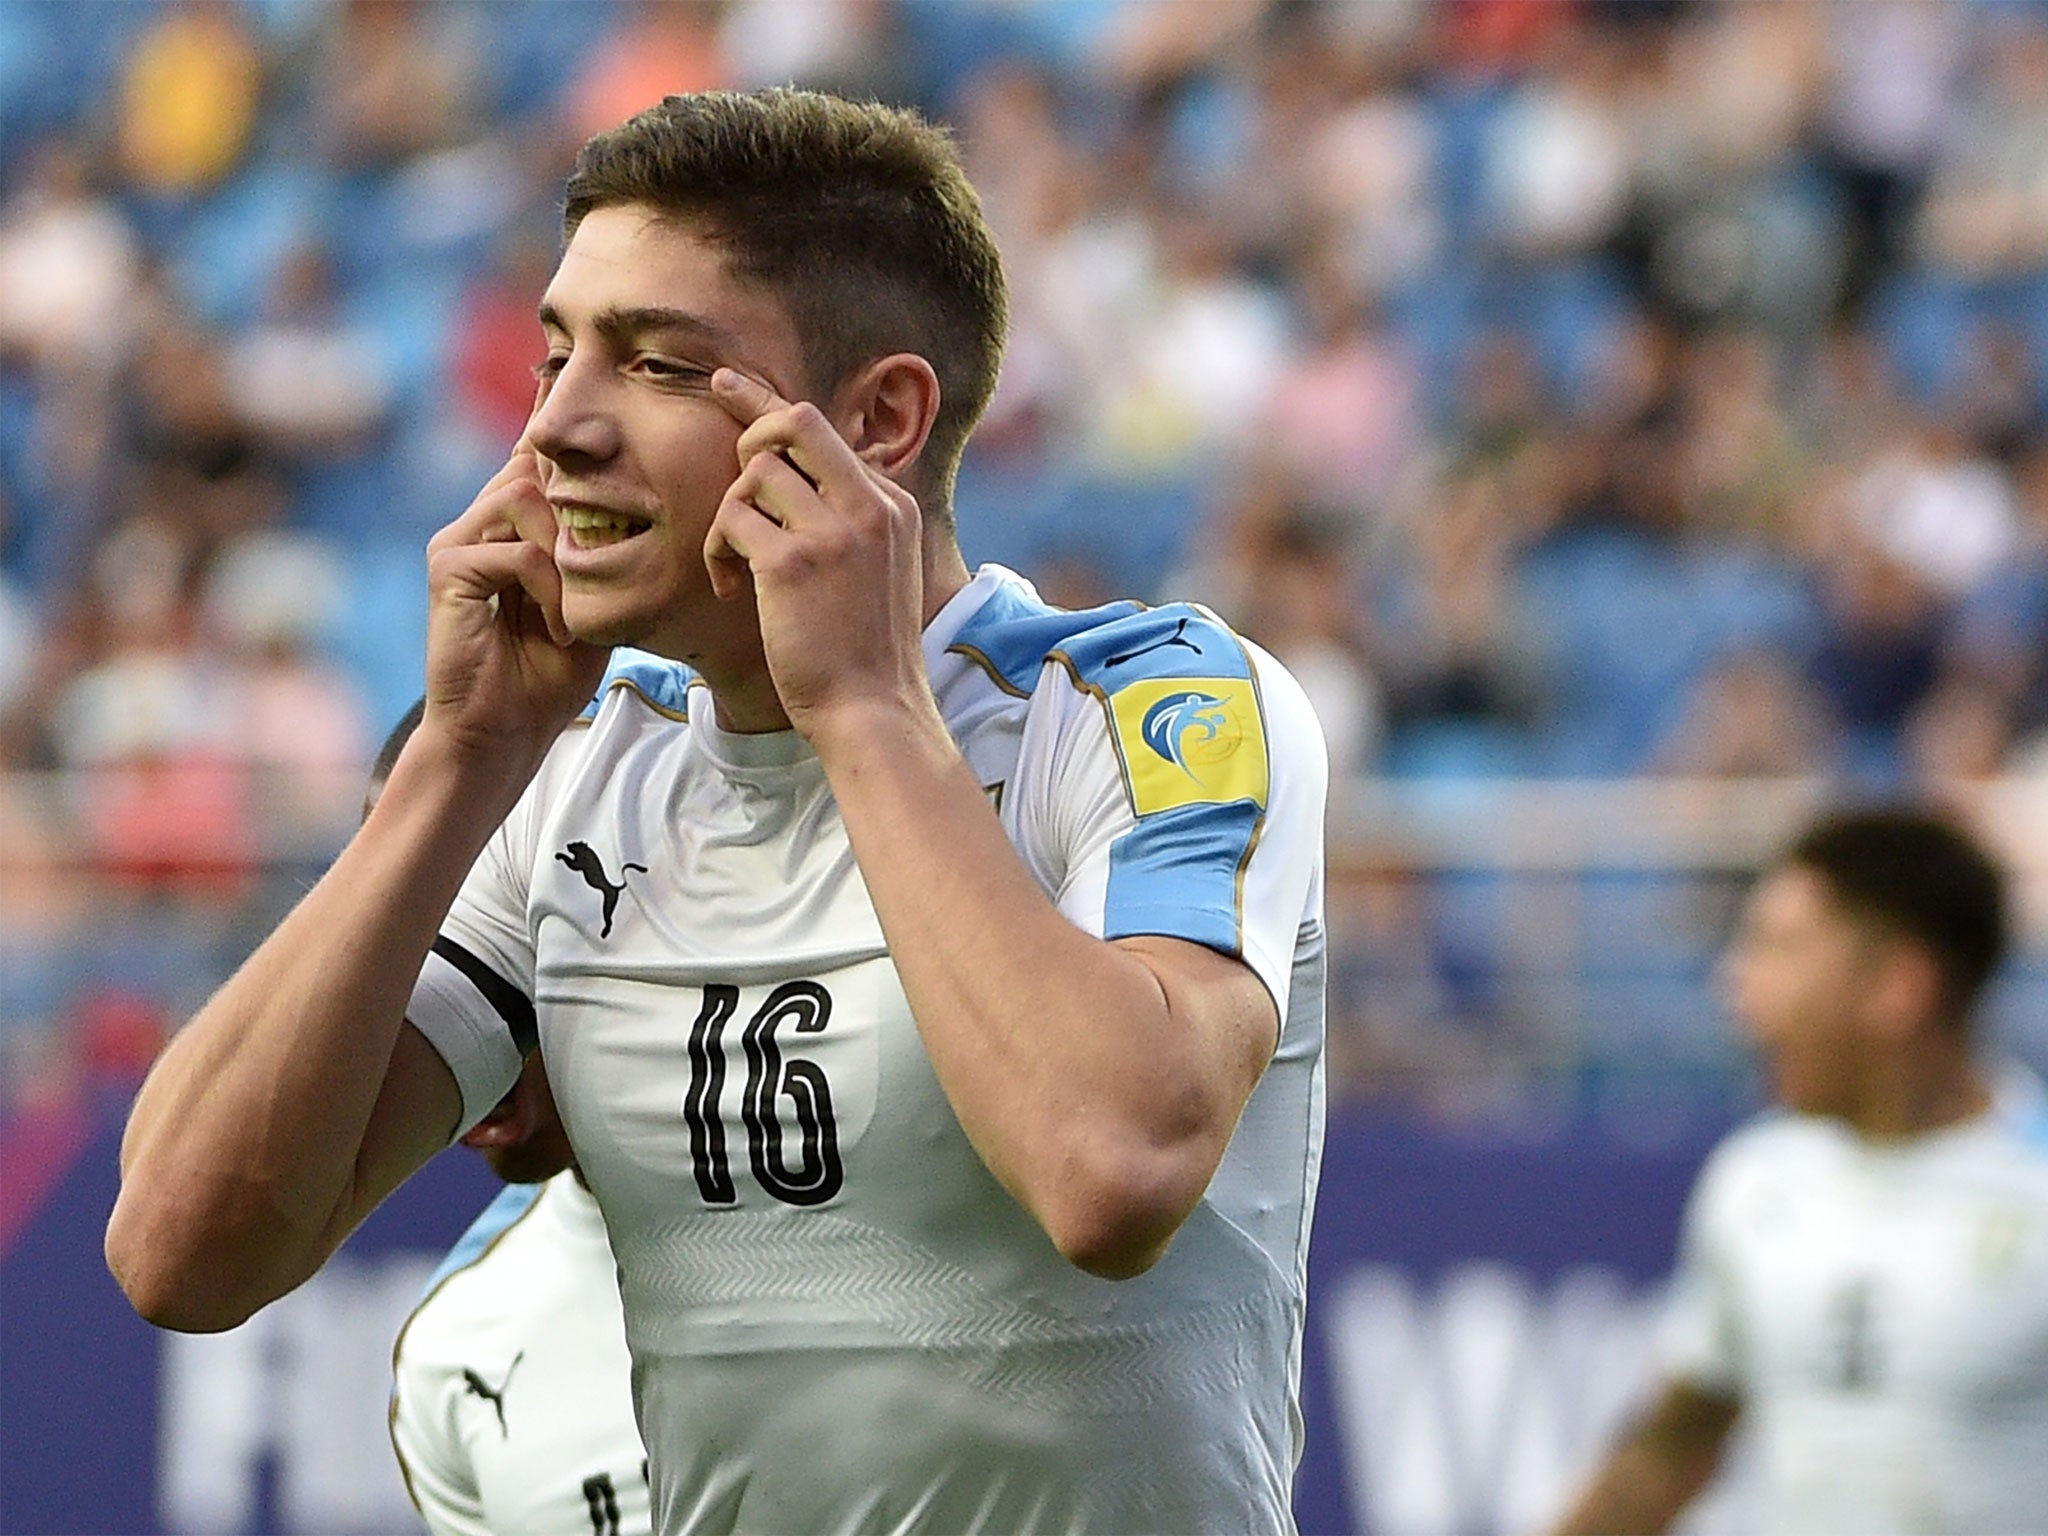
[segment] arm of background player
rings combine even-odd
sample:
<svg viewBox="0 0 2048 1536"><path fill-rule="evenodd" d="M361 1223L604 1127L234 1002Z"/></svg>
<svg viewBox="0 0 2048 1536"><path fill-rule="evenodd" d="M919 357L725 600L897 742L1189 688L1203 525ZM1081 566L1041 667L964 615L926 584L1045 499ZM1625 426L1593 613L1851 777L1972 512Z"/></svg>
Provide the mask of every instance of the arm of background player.
<svg viewBox="0 0 2048 1536"><path fill-rule="evenodd" d="M480 793L475 774L449 771L433 732L424 727L402 756L374 813L323 879L173 1041L153 1068L134 1106L122 1147L122 1188L106 1232L107 1261L139 1313L161 1326L202 1332L231 1327L310 1276L366 1214L450 1138L462 1106L455 1079L438 1055L402 1018L424 957L469 867L519 790L513 783Z"/></svg>
<svg viewBox="0 0 2048 1536"><path fill-rule="evenodd" d="M1631 1426L1578 1498L1554 1536L1646 1536L1666 1530L1716 1471L1739 1412L1739 1401L1678 1381L1670 1381L1655 1404Z"/></svg>

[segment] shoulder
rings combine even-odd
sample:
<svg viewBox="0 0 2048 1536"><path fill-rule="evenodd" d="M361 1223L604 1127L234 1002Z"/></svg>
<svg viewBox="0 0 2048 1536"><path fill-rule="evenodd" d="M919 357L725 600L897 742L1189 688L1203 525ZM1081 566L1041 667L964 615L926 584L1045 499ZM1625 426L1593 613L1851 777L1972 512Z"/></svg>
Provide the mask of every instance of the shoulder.
<svg viewBox="0 0 2048 1536"><path fill-rule="evenodd" d="M2028 1110L2015 1115L2009 1123L2009 1129L2021 1156L2038 1165L2044 1174L2048 1174L2048 1107L2036 1106Z"/></svg>
<svg viewBox="0 0 2048 1536"><path fill-rule="evenodd" d="M1739 1126L1714 1147L1703 1164L1697 1187L1701 1201L1734 1204L1759 1191L1793 1181L1803 1183L1826 1176L1827 1170L1839 1163L1846 1133L1829 1122L1772 1108Z"/></svg>
<svg viewBox="0 0 2048 1536"><path fill-rule="evenodd" d="M403 1353L410 1342L416 1345L433 1331L434 1319L443 1309L436 1303L454 1287L469 1288L466 1283L502 1252L509 1238L531 1220L549 1184L506 1185L479 1214L432 1273L399 1336L396 1352ZM482 1315L466 1296L461 1311L474 1320Z"/></svg>
<svg viewBox="0 0 2048 1536"><path fill-rule="evenodd" d="M2048 1105L2037 1098L2025 1101L2001 1103L1996 1122L2002 1134L1999 1139L2000 1161L2025 1188L2048 1192Z"/></svg>
<svg viewBox="0 0 2048 1536"><path fill-rule="evenodd" d="M2016 1061L2008 1060L1997 1063L1991 1074L1996 1118L2011 1144L2023 1159L2039 1163L2048 1169L2048 1088L2031 1068Z"/></svg>
<svg viewBox="0 0 2048 1536"><path fill-rule="evenodd" d="M1036 691L1047 663L1056 663L1083 690L1107 694L1136 684L1209 678L1250 681L1254 674L1245 642L1214 613L1191 603L1172 603L1152 608L1129 600L1084 610L1060 610L1045 604L1021 582L1000 587L963 626L948 649L977 663L1007 691L1023 697Z"/></svg>
<svg viewBox="0 0 2048 1536"><path fill-rule="evenodd" d="M1152 611L1135 602L1119 602L1092 609L1070 611L1049 606L1022 579L1006 579L997 584L973 614L962 623L946 650L978 666L1001 690L1017 697L1028 697L1037 689L1044 667L1091 634L1114 629L1118 624Z"/></svg>

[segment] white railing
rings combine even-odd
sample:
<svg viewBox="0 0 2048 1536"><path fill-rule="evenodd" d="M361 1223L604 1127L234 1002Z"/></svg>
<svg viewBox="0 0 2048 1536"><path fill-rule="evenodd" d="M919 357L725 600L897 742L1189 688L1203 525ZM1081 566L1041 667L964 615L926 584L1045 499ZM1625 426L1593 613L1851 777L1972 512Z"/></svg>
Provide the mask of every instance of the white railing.
<svg viewBox="0 0 2048 1536"><path fill-rule="evenodd" d="M1357 779L1333 787L1329 819L1333 1061L1339 1093L1469 1092L1480 1079L1509 1094L1522 1082L1568 1098L1596 1077L1725 1074L1738 1053L1711 994L1712 959L1725 940L1745 878L1836 796L1820 781L1397 781ZM85 991L113 989L154 998L173 1019L197 1004L344 842L356 820L363 771L352 765L318 775L217 772L154 780L133 774L0 774L0 1037L51 1030ZM1946 797L2015 871L2023 950L1995 1001L2004 1026L2048 1055L2048 779L1981 783Z"/></svg>

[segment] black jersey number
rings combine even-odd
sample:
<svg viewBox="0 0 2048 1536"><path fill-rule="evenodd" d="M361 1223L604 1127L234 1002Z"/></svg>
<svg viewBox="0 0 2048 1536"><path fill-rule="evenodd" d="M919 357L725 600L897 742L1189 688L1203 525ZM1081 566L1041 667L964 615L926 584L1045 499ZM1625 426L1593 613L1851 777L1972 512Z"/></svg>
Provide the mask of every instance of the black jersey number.
<svg viewBox="0 0 2048 1536"><path fill-rule="evenodd" d="M608 1473L601 1472L583 1481L582 1488L594 1536L621 1536L621 1520L615 1485Z"/></svg>
<svg viewBox="0 0 2048 1536"><path fill-rule="evenodd" d="M773 1198L798 1206L819 1205L839 1193L844 1175L829 1083L816 1062L784 1057L779 1032L786 1028L799 1035L820 1033L831 1018L831 994L816 981L786 981L774 989L740 1031L747 1068L747 1081L740 1107L754 1179ZM688 1046L690 1077L683 1105L696 1184L708 1204L733 1204L738 1198L727 1154L724 1120L720 1110L726 1075L724 1030L739 1008L739 989L726 983L705 986L702 1007L691 1028ZM794 1124L793 1135L779 1113L786 1098ZM789 1143L793 1138L797 1150L791 1167Z"/></svg>

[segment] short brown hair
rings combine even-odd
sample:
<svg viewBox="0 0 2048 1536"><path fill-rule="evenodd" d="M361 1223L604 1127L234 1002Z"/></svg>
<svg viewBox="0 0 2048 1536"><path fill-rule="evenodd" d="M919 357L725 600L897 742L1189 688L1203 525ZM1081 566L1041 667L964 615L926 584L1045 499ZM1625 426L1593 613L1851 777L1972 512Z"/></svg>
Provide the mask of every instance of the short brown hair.
<svg viewBox="0 0 2048 1536"><path fill-rule="evenodd" d="M949 517L953 475L965 442L993 392L1009 320L1005 280L998 250L948 133L908 110L788 88L674 95L584 144L565 189L565 238L595 208L632 203L686 218L726 252L735 276L773 290L793 318L813 387L830 390L871 359L902 350L926 357L938 377L942 398L928 448L943 512Z"/></svg>

